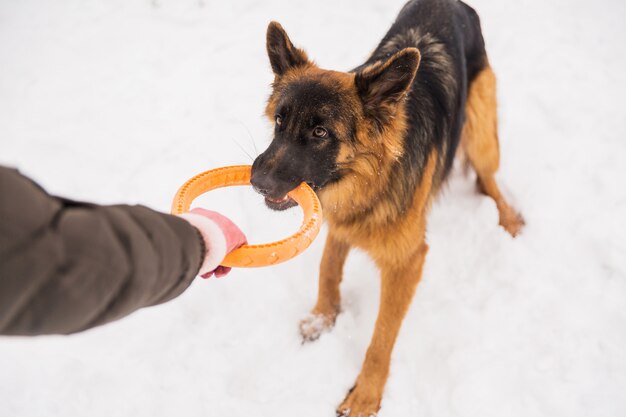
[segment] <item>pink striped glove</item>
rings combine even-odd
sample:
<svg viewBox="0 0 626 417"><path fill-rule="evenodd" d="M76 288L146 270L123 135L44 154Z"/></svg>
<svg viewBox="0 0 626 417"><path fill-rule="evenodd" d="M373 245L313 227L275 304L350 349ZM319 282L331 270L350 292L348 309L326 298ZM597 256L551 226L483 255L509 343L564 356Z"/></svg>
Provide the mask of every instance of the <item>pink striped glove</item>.
<svg viewBox="0 0 626 417"><path fill-rule="evenodd" d="M247 239L241 230L230 220L224 216L216 212L207 210L200 208L195 208L188 212L178 216L188 221L194 227L199 230L204 240L206 250L204 260L198 273L203 278L210 278L214 273L216 277L220 278L229 273L232 268L220 265L226 255L235 249L247 243Z"/></svg>

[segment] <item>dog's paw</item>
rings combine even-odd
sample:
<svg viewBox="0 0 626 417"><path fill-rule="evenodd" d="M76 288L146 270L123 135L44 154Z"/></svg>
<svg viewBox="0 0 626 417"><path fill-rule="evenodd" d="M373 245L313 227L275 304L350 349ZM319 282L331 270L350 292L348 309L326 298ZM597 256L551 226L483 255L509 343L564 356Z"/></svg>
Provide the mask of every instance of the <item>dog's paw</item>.
<svg viewBox="0 0 626 417"><path fill-rule="evenodd" d="M360 390L358 386L351 389L342 404L336 409L337 417L376 417L380 407L381 397L372 392L368 392L365 390Z"/></svg>
<svg viewBox="0 0 626 417"><path fill-rule="evenodd" d="M329 331L334 325L337 313L325 314L313 312L301 321L299 325L301 337L304 343L316 340L320 337L322 333Z"/></svg>
<svg viewBox="0 0 626 417"><path fill-rule="evenodd" d="M521 214L517 213L514 209L509 207L509 209L505 210L500 213L500 217L499 224L514 238L519 235L521 231L525 225L525 221Z"/></svg>

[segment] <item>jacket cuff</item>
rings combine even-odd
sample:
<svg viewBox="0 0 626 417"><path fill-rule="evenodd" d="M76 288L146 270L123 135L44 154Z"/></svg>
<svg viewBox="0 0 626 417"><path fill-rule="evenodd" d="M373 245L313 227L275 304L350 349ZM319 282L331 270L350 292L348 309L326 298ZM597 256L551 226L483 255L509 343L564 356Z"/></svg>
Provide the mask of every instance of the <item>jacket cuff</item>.
<svg viewBox="0 0 626 417"><path fill-rule="evenodd" d="M187 221L199 231L204 241L206 250L204 255L204 259L197 275L202 275L214 271L221 263L227 254L227 244L225 236L220 227L212 220L202 215L191 213L183 213L178 216Z"/></svg>

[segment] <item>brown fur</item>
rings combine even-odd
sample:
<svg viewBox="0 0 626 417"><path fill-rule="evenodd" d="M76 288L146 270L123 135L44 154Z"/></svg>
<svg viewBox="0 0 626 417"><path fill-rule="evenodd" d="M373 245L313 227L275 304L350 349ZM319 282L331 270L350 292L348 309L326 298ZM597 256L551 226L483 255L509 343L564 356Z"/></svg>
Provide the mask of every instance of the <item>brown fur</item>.
<svg viewBox="0 0 626 417"><path fill-rule="evenodd" d="M375 216L366 224L354 224L350 226L334 223L329 219L330 232L335 236L340 236L352 245L365 249L380 267L382 275L380 306L373 337L367 352L363 367L354 387L340 406L338 410L363 410L370 413L375 412L379 409L383 391L388 374L391 353L403 319L407 311L417 285L421 278L422 267L428 247L425 241L425 219L433 194L433 182L437 156L434 151L430 157L419 187L416 191L411 209L403 216L398 216L395 222L385 224L378 221L379 216ZM378 210L387 217L395 216L394 208L383 202ZM322 264L324 269L329 269L333 267Z"/></svg>
<svg viewBox="0 0 626 417"><path fill-rule="evenodd" d="M500 224L514 237L518 234L525 223L523 219L504 199L495 181L495 174L499 166L499 153L496 92L496 78L491 68L487 65L477 76L470 86L466 107L466 121L463 129L461 146L466 155L469 162L475 170L478 177L477 181L480 191L492 198L495 202L499 212Z"/></svg>

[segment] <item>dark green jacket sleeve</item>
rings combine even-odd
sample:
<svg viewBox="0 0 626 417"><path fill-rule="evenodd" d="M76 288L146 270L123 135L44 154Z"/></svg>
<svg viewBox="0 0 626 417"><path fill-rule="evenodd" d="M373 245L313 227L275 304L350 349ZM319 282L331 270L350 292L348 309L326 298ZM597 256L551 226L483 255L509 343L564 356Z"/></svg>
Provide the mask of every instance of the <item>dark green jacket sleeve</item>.
<svg viewBox="0 0 626 417"><path fill-rule="evenodd" d="M140 206L100 206L52 197L37 185L14 170L0 167L0 334L12 335L65 334L80 331L118 319L142 307L163 303L177 296L189 286L199 269L205 251L199 232L184 220Z"/></svg>

